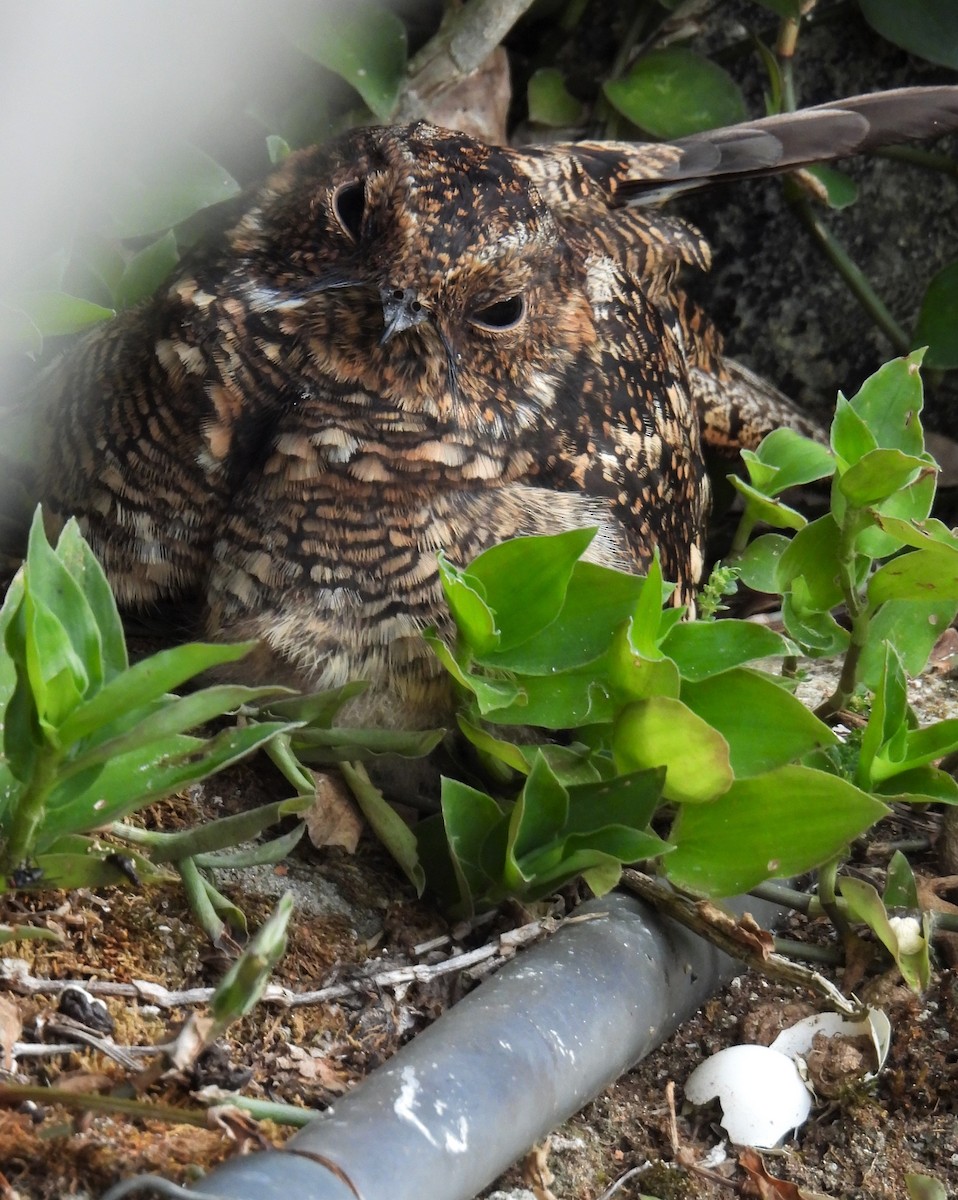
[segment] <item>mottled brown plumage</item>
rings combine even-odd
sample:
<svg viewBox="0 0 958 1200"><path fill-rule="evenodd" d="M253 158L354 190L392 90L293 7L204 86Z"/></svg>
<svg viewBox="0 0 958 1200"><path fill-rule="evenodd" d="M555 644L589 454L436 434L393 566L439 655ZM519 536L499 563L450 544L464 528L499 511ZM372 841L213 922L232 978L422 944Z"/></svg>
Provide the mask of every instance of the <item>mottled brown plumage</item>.
<svg viewBox="0 0 958 1200"><path fill-rule="evenodd" d="M374 684L358 718L407 725L434 718L446 702L439 672L419 634L442 616L435 552L463 562L503 537L598 525L592 558L624 569L642 569L657 546L678 598L690 601L700 576L708 499L701 436L720 447L754 443L769 427L802 421L770 387L723 357L720 336L675 283L680 267L708 268L709 247L691 226L658 211L624 205L715 179L779 170L906 136L927 135L958 125L958 87L874 96L662 145L595 143L511 150L424 125L355 131L333 144L297 153L266 181L236 225L179 270L155 298L81 343L50 381L50 433L41 466L44 502L54 524L76 513L124 603L198 595L206 601L206 633L226 639L257 638L259 676L321 688L364 676Z"/></svg>

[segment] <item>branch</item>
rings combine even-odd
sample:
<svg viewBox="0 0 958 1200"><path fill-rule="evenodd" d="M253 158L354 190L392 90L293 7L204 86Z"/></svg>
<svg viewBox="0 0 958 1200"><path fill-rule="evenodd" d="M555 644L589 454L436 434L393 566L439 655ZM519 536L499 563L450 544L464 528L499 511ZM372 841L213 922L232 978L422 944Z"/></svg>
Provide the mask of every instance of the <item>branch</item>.
<svg viewBox="0 0 958 1200"><path fill-rule="evenodd" d="M410 62L408 77L393 118L400 122L415 119L430 99L474 72L496 48L512 27L531 6L533 0L470 0L460 7L448 10L437 33Z"/></svg>

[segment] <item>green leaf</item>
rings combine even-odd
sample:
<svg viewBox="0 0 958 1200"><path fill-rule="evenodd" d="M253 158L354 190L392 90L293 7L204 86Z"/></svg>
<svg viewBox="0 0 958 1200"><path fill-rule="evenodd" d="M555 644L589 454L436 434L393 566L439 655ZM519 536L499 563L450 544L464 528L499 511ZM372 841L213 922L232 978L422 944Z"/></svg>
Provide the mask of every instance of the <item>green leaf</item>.
<svg viewBox="0 0 958 1200"><path fill-rule="evenodd" d="M876 761L882 748L895 740L903 752L906 743L908 706L907 683L901 661L891 644L885 644L883 666L874 695L871 711L861 741L857 779L860 786L870 787L882 777L875 774Z"/></svg>
<svg viewBox="0 0 958 1200"><path fill-rule="evenodd" d="M894 646L908 675L916 677L922 673L936 642L958 613L958 600L925 600L912 598L886 601L869 621L866 639L858 666L858 677L870 690L875 690L881 671L886 643Z"/></svg>
<svg viewBox="0 0 958 1200"><path fill-rule="evenodd" d="M618 628L632 616L646 585L645 578L579 560L574 564L561 609L553 621L532 637L504 652L494 650L481 653L480 660L486 665L528 674L552 675L560 671L583 666L594 661L608 651Z"/></svg>
<svg viewBox="0 0 958 1200"><path fill-rule="evenodd" d="M839 393L830 433L830 445L835 455L845 464L849 466L854 465L866 454L876 449L878 444L874 435L866 422L847 399Z"/></svg>
<svg viewBox="0 0 958 1200"><path fill-rule="evenodd" d="M676 802L697 804L723 794L732 783L733 774L729 759L729 746L725 738L683 703L669 697L656 696L628 705L616 718L613 733L613 749L617 770L624 772L666 767L663 797Z"/></svg>
<svg viewBox="0 0 958 1200"><path fill-rule="evenodd" d="M786 505L779 500L766 496L764 492L749 484L736 475L730 474L726 476L731 485L746 499L746 512L753 521L762 521L776 528L801 529L807 524L807 519L796 510ZM767 469L761 476L770 480L775 477Z"/></svg>
<svg viewBox="0 0 958 1200"><path fill-rule="evenodd" d="M789 765L750 779L736 780L725 794L708 804L683 805L669 839L677 848L663 861L664 872L673 883L692 891L718 897L744 892L766 879L801 874L836 855L853 839L887 813L887 806L836 776L802 766Z"/></svg>
<svg viewBox="0 0 958 1200"><path fill-rule="evenodd" d="M900 851L896 850L890 860L882 899L887 908L897 908L910 909L917 912L920 906L914 873L908 861Z"/></svg>
<svg viewBox="0 0 958 1200"><path fill-rule="evenodd" d="M102 659L102 678L107 681L129 667L123 626L113 594L103 569L83 537L75 520L71 518L64 527L57 542L56 554L78 585L98 629Z"/></svg>
<svg viewBox="0 0 958 1200"><path fill-rule="evenodd" d="M900 743L890 741L883 745L876 759L873 769L873 777L880 783L903 770L926 766L943 758L958 749L958 718L949 718L916 730L905 730Z"/></svg>
<svg viewBox="0 0 958 1200"><path fill-rule="evenodd" d="M470 564L467 574L470 581L478 579L483 599L494 614L499 633L497 649L500 662L505 651L522 644L552 624L561 612L576 564L595 536L596 528L574 530L551 536L526 536L513 538L492 547L481 554Z"/></svg>
<svg viewBox="0 0 958 1200"><path fill-rule="evenodd" d="M662 855L670 848L646 828L659 802L663 771L641 771L609 781L592 782L568 789L563 786L543 756L535 756L529 776L512 812L502 880L507 890L531 898L542 895L585 870L599 870L604 879L610 873L611 864Z"/></svg>
<svg viewBox="0 0 958 1200"><path fill-rule="evenodd" d="M287 858L302 838L306 830L305 823L301 822L284 835L245 849L239 849L223 853L215 852L204 854L196 854L192 856L197 867L207 869L237 869L276 864Z"/></svg>
<svg viewBox="0 0 958 1200"><path fill-rule="evenodd" d="M896 552L902 545L895 535L879 527L886 517L897 518L907 522L924 521L931 510L937 486L936 472L930 456L923 456L927 461L927 469L914 483L894 493L884 500L871 515L876 525L864 528L858 535L855 542L856 550L873 558L884 558Z"/></svg>
<svg viewBox="0 0 958 1200"><path fill-rule="evenodd" d="M272 165L278 165L284 161L292 152L290 145L284 138L277 134L269 134L266 139L268 155Z"/></svg>
<svg viewBox="0 0 958 1200"><path fill-rule="evenodd" d="M943 66L958 70L958 9L952 0L892 0L858 0L865 18L875 31L892 43L911 53Z"/></svg>
<svg viewBox="0 0 958 1200"><path fill-rule="evenodd" d="M46 888L71 889L121 886L129 883L127 875L110 857L115 851L92 838L75 835L56 840L49 848L36 856L36 864L42 872L41 885ZM133 851L124 850L124 856L131 859L135 872L145 886L171 882L175 877L162 868L157 868L146 858Z"/></svg>
<svg viewBox="0 0 958 1200"><path fill-rule="evenodd" d="M945 546L958 551L958 538L951 529L938 519L903 519L880 512L877 518L880 528L893 536L900 545L906 545L921 549L933 549L937 546Z"/></svg>
<svg viewBox="0 0 958 1200"><path fill-rule="evenodd" d="M781 559L788 547L791 539L781 534L770 533L758 537L747 546L738 564L741 572L741 577L748 587L760 592L775 593L779 590L779 574Z"/></svg>
<svg viewBox="0 0 958 1200"><path fill-rule="evenodd" d="M945 267L932 277L924 294L912 342L915 347L927 346L926 364L930 369L946 370L958 367L958 261Z"/></svg>
<svg viewBox="0 0 958 1200"><path fill-rule="evenodd" d="M384 755L415 758L427 755L439 745L445 734L445 729L419 730L363 729L335 726L329 729L303 729L295 731L292 741L293 749L302 762L313 764L324 764L348 761L364 761Z"/></svg>
<svg viewBox="0 0 958 1200"><path fill-rule="evenodd" d="M52 658L54 647L58 646L59 670L67 670L81 698L89 688L97 689L104 677L103 654L99 626L79 584L55 550L48 544L39 507L34 515L29 536L26 564L27 591L25 600L28 619L34 621L35 635L49 638L49 645L33 642L32 649L41 659L31 668L31 678L56 674ZM28 667L32 644L28 640ZM63 551L70 551L69 537Z"/></svg>
<svg viewBox="0 0 958 1200"><path fill-rule="evenodd" d="M679 138L704 130L730 125L745 120L746 110L742 94L731 76L715 63L682 47L674 46L642 55L623 79L607 81L602 89L611 104L637 126L657 137L665 139Z"/></svg>
<svg viewBox="0 0 958 1200"><path fill-rule="evenodd" d="M870 884L862 880L843 876L838 882L838 890L854 917L864 922L875 934L895 960L904 981L914 992L922 992L928 987L930 976L929 945L926 937L921 936L919 950L904 949L900 943L898 933L890 921L884 904L876 889Z"/></svg>
<svg viewBox="0 0 958 1200"><path fill-rule="evenodd" d="M675 662L683 679L693 681L709 678L751 661L774 656L785 656L796 653L795 648L787 639L767 627L750 621L726 619L713 622L686 622L674 627L662 644L662 651Z"/></svg>
<svg viewBox="0 0 958 1200"><path fill-rule="evenodd" d="M953 805L958 804L958 782L947 772L936 768L925 766L901 772L878 784L873 790L890 804L896 802L916 804L926 804L930 802L943 803Z"/></svg>
<svg viewBox="0 0 958 1200"><path fill-rule="evenodd" d="M767 486L760 483L752 473L753 469L758 472L759 477L766 478L774 485L768 489L768 494L774 496L789 488L828 477L835 471L835 459L828 449L817 442L785 427L775 430L766 436L753 454L743 450L742 456L749 466L751 479L754 485L764 492ZM774 474L768 478L768 469L774 469Z"/></svg>
<svg viewBox="0 0 958 1200"><path fill-rule="evenodd" d="M24 924L9 926L0 924L0 947L22 941L35 941L66 942L66 937L52 929Z"/></svg>
<svg viewBox="0 0 958 1200"><path fill-rule="evenodd" d="M802 169L813 177L824 191L829 207L839 211L857 202L859 192L858 186L852 178L843 172L826 164L811 164Z"/></svg>
<svg viewBox="0 0 958 1200"><path fill-rule="evenodd" d="M153 800L207 777L257 750L277 734L289 729L284 722L256 724L240 729L227 729L207 741L181 734L158 740L150 746L120 756L89 773L59 782L51 789L42 834L43 849L60 835L96 828L127 816Z"/></svg>
<svg viewBox="0 0 958 1200"><path fill-rule="evenodd" d="M629 641L635 652L646 659L662 658L659 642L664 633L663 624L664 617L663 606L673 589L665 585L662 577L660 556L656 547L648 570L647 581L640 594L628 630Z"/></svg>
<svg viewBox="0 0 958 1200"><path fill-rule="evenodd" d="M61 292L35 292L18 293L15 302L18 310L22 311L42 337L59 336L75 334L115 316L115 310L94 303L88 300Z"/></svg>
<svg viewBox="0 0 958 1200"><path fill-rule="evenodd" d="M634 621L629 621L620 628L608 653L600 665L603 681L618 706L634 700L641 700L656 695L678 697L680 689L680 676L676 663L653 647L654 657L648 657L638 652L633 643ZM643 643L647 644L648 638L642 638Z"/></svg>
<svg viewBox="0 0 958 1200"><path fill-rule="evenodd" d="M391 806L387 804L381 791L373 785L364 769L357 764L343 762L340 769L355 798L360 809L376 836L386 848L416 890L417 895L421 896L425 887L425 874L419 859L416 836Z"/></svg>
<svg viewBox="0 0 958 1200"><path fill-rule="evenodd" d="M785 592L799 576L804 582L808 594L794 594L795 602L811 606L818 610L826 611L841 602L843 595L839 577L840 530L832 514L828 513L798 531L782 554L777 575L777 591Z"/></svg>
<svg viewBox="0 0 958 1200"><path fill-rule="evenodd" d="M529 119L533 123L556 127L567 127L576 125L583 119L584 105L570 93L561 74L555 67L537 69L528 81L527 96Z"/></svg>
<svg viewBox="0 0 958 1200"><path fill-rule="evenodd" d="M864 382L860 390L850 402L851 407L864 420L875 439L878 447L902 450L905 454L920 456L924 450L924 442L920 419L923 402L923 391L919 368L924 352L916 350L906 357L895 359L885 364Z"/></svg>
<svg viewBox="0 0 958 1200"><path fill-rule="evenodd" d="M756 775L784 765L815 749L837 744L838 736L793 695L768 676L740 666L723 674L695 682L683 683L681 700L695 713L723 736L728 744L731 767L737 779Z"/></svg>
<svg viewBox="0 0 958 1200"><path fill-rule="evenodd" d="M849 502L857 507L863 507L883 501L896 492L912 484L922 471L934 473L934 467L921 458L892 449L876 449L867 453L838 477L838 486Z"/></svg>
<svg viewBox="0 0 958 1200"><path fill-rule="evenodd" d="M587 834L613 825L646 831L662 799L664 776L662 769L636 771L618 775L610 779L592 781L568 786L568 810L566 828L570 833Z"/></svg>
<svg viewBox="0 0 958 1200"><path fill-rule="evenodd" d="M510 770L526 775L529 769L523 750L529 748L521 748L514 743L494 736L488 729L470 721L461 712L457 718L459 728L471 744L478 750L485 760L491 759L498 763L503 764Z"/></svg>
<svg viewBox="0 0 958 1200"><path fill-rule="evenodd" d="M300 28L292 30L294 44L304 53L351 84L378 118L386 122L391 117L406 69L407 43L405 27L396 15L378 4L353 0L348 4L326 4L319 8L309 9L309 25L299 21Z"/></svg>
<svg viewBox="0 0 958 1200"><path fill-rule="evenodd" d="M586 667L579 671L571 671L547 677L526 676L520 681L517 698L504 702L490 703L491 697L478 696L480 710L483 716L497 724L512 725L532 725L554 730L574 728L611 720L615 707L600 669Z"/></svg>
<svg viewBox="0 0 958 1200"><path fill-rule="evenodd" d="M472 655L493 650L499 645L499 633L494 614L485 599L483 586L476 577L452 564L440 550L437 559L442 587L461 640Z"/></svg>
<svg viewBox="0 0 958 1200"><path fill-rule="evenodd" d="M151 296L179 262L179 254L175 234L171 229L134 256L126 266L115 290L114 299L119 308L128 308Z"/></svg>
<svg viewBox="0 0 958 1200"><path fill-rule="evenodd" d="M249 688L241 685L217 685L180 697L168 696L161 705L151 706L145 718L113 737L97 738L92 745L82 750L70 763L71 772L78 772L130 752L148 748L161 739L193 729L215 718L233 712L246 703L254 703L261 698L274 693L274 687Z"/></svg>
<svg viewBox="0 0 958 1200"><path fill-rule="evenodd" d="M438 636L434 630L426 629L423 634L424 639L442 664L460 687L475 696L477 706L482 714L509 707L520 698L520 689L518 684L508 679L488 679L465 670Z"/></svg>
<svg viewBox="0 0 958 1200"><path fill-rule="evenodd" d="M247 642L220 645L190 643L159 652L135 664L126 671L116 676L93 697L75 710L59 729L61 743L66 746L97 731L101 737L112 736L130 727L130 723L141 719L138 710L159 699L196 675L217 666L236 661L249 653L256 643Z"/></svg>
<svg viewBox="0 0 958 1200"><path fill-rule="evenodd" d="M293 892L286 892L278 901L272 913L250 940L239 957L229 968L218 985L210 1002L210 1011L214 1024L209 1040L221 1036L227 1027L251 1011L265 991L273 971L286 951L288 925L294 910Z"/></svg>
<svg viewBox="0 0 958 1200"><path fill-rule="evenodd" d="M329 728L337 714L349 701L362 694L368 689L368 681L353 681L339 687L314 693L292 695L287 698L275 699L260 708L268 716L302 724L314 728Z"/></svg>
<svg viewBox="0 0 958 1200"><path fill-rule="evenodd" d="M510 821L506 880L512 887L528 880L529 874L522 871L520 860L554 840L566 825L569 806L568 793L544 758L538 754L534 759L531 770L513 809Z"/></svg>
<svg viewBox="0 0 958 1200"><path fill-rule="evenodd" d="M831 613L811 610L796 605L791 594L783 597L782 611L785 627L789 636L811 657L828 657L844 653L850 644L850 633L840 626Z"/></svg>
<svg viewBox="0 0 958 1200"><path fill-rule="evenodd" d="M126 166L126 172L117 183L110 201L110 235L123 239L163 233L199 211L237 196L242 189L226 169L197 147L182 142L163 155L142 158L139 162Z"/></svg>
<svg viewBox="0 0 958 1200"><path fill-rule="evenodd" d="M13 303L0 302L0 351L4 354L22 354L35 359L43 352L43 336L36 325L25 312Z"/></svg>
<svg viewBox="0 0 958 1200"><path fill-rule="evenodd" d="M868 603L874 609L889 600L911 600L958 601L958 552L946 547L910 551L886 563L870 578L867 589Z"/></svg>
<svg viewBox="0 0 958 1200"><path fill-rule="evenodd" d="M26 654L27 672L41 726L53 741L58 727L80 702L90 682L83 662L74 650L67 632L51 611L37 599L27 594L25 601L25 610L27 631Z"/></svg>
<svg viewBox="0 0 958 1200"><path fill-rule="evenodd" d="M933 1178L922 1174L908 1173L904 1177L909 1200L947 1200L947 1192L943 1184Z"/></svg>
<svg viewBox="0 0 958 1200"><path fill-rule="evenodd" d="M482 863L484 849L493 831L508 825L508 817L492 797L458 781L442 778L441 801L443 818L448 845L460 895L465 902L471 897L479 898L485 895L493 879Z"/></svg>
<svg viewBox="0 0 958 1200"><path fill-rule="evenodd" d="M162 833L114 822L110 828L111 835L148 849L151 859L156 863L169 863L185 857L193 857L198 866L205 865L200 861L203 856L258 838L263 831L286 817L303 815L313 804L316 798L309 796L295 796L251 809L173 833ZM297 841L300 834L295 831Z"/></svg>

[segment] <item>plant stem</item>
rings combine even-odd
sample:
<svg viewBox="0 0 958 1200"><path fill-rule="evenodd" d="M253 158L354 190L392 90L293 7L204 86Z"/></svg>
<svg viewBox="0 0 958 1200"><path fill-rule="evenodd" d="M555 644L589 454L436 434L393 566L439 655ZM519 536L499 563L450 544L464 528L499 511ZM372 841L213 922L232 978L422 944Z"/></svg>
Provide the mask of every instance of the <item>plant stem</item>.
<svg viewBox="0 0 958 1200"><path fill-rule="evenodd" d="M901 161L916 166L958 178L958 162L948 155L916 146L907 146L903 145L887 147L875 152L876 156L895 161Z"/></svg>
<svg viewBox="0 0 958 1200"><path fill-rule="evenodd" d="M793 939L781 938L776 936L773 940L775 952L791 959L797 959L829 965L840 965L843 960L843 956L837 947L800 942Z"/></svg>
<svg viewBox="0 0 958 1200"><path fill-rule="evenodd" d="M841 523L838 556L839 578L847 611L851 621L850 642L843 659L841 672L834 691L815 711L820 720L832 716L847 705L858 683L858 665L867 640L872 615L865 595L856 578L856 539L867 522L859 510L848 508Z"/></svg>
<svg viewBox="0 0 958 1200"><path fill-rule="evenodd" d="M850 257L844 248L818 217L808 200L799 193L796 185L787 183L785 190L788 201L793 210L815 239L843 279L856 299L886 336L898 354L906 355L911 348L910 341L906 333L877 294L866 276Z"/></svg>
<svg viewBox="0 0 958 1200"><path fill-rule="evenodd" d="M749 890L749 895L785 907L807 914L817 899L809 893L792 888L782 883L772 880L768 880Z"/></svg>
<svg viewBox="0 0 958 1200"><path fill-rule="evenodd" d="M292 750L289 734L280 734L269 741L265 748L268 755L276 767L296 790L299 795L315 798L316 792L316 782L311 773L306 769Z"/></svg>
<svg viewBox="0 0 958 1200"><path fill-rule="evenodd" d="M8 873L29 859L34 851L37 833L41 826L45 815L47 798L56 778L60 759L60 755L46 745L39 750L29 782L24 791L12 807L10 830L4 849L1 866L4 873Z"/></svg>
<svg viewBox="0 0 958 1200"><path fill-rule="evenodd" d="M747 504L735 531L728 553L725 557L725 562L729 565L733 565L742 557L757 521L757 516L750 512Z"/></svg>
<svg viewBox="0 0 958 1200"><path fill-rule="evenodd" d="M821 866L818 873L818 898L824 911L843 940L850 932L850 926L841 908L836 889L838 870L840 859L835 857Z"/></svg>
<svg viewBox="0 0 958 1200"><path fill-rule="evenodd" d="M182 858L175 865L181 877L186 895L195 919L214 945L219 946L227 931L225 923L218 916L209 897L205 881L192 858Z"/></svg>

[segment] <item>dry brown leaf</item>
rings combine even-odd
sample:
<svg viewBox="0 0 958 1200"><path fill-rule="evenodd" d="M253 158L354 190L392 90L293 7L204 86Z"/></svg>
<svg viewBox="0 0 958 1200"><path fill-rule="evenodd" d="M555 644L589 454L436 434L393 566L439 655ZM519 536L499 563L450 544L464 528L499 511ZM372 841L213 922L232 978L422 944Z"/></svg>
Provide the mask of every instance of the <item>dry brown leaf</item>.
<svg viewBox="0 0 958 1200"><path fill-rule="evenodd" d="M331 845L341 846L350 854L355 852L363 826L362 821L346 785L340 777L321 772L313 772L316 785L316 799L304 818L309 839L316 848Z"/></svg>
<svg viewBox="0 0 958 1200"><path fill-rule="evenodd" d="M533 1147L523 1160L522 1169L522 1176L524 1184L533 1191L536 1200L557 1200L551 1189L551 1184L555 1178L548 1165L548 1157L551 1147L551 1140L547 1139L542 1143Z"/></svg>
<svg viewBox="0 0 958 1200"><path fill-rule="evenodd" d="M926 670L928 672L940 675L953 675L958 668L958 631L951 625L938 637L930 654Z"/></svg>
<svg viewBox="0 0 958 1200"><path fill-rule="evenodd" d="M823 1194L809 1191L787 1181L770 1176L760 1155L752 1149L745 1149L738 1156L739 1165L747 1172L748 1178L741 1194L761 1200L835 1200Z"/></svg>
<svg viewBox="0 0 958 1200"><path fill-rule="evenodd" d="M174 1044L169 1053L169 1059L179 1070L184 1070L193 1065L210 1043L210 1036L215 1023L212 1018L191 1013L184 1022L176 1037Z"/></svg>
<svg viewBox="0 0 958 1200"><path fill-rule="evenodd" d="M275 1066L279 1069L296 1071L302 1079L319 1084L327 1091L341 1095L348 1089L350 1082L350 1074L325 1057L314 1057L298 1047L290 1047L288 1056L280 1057L275 1060Z"/></svg>

